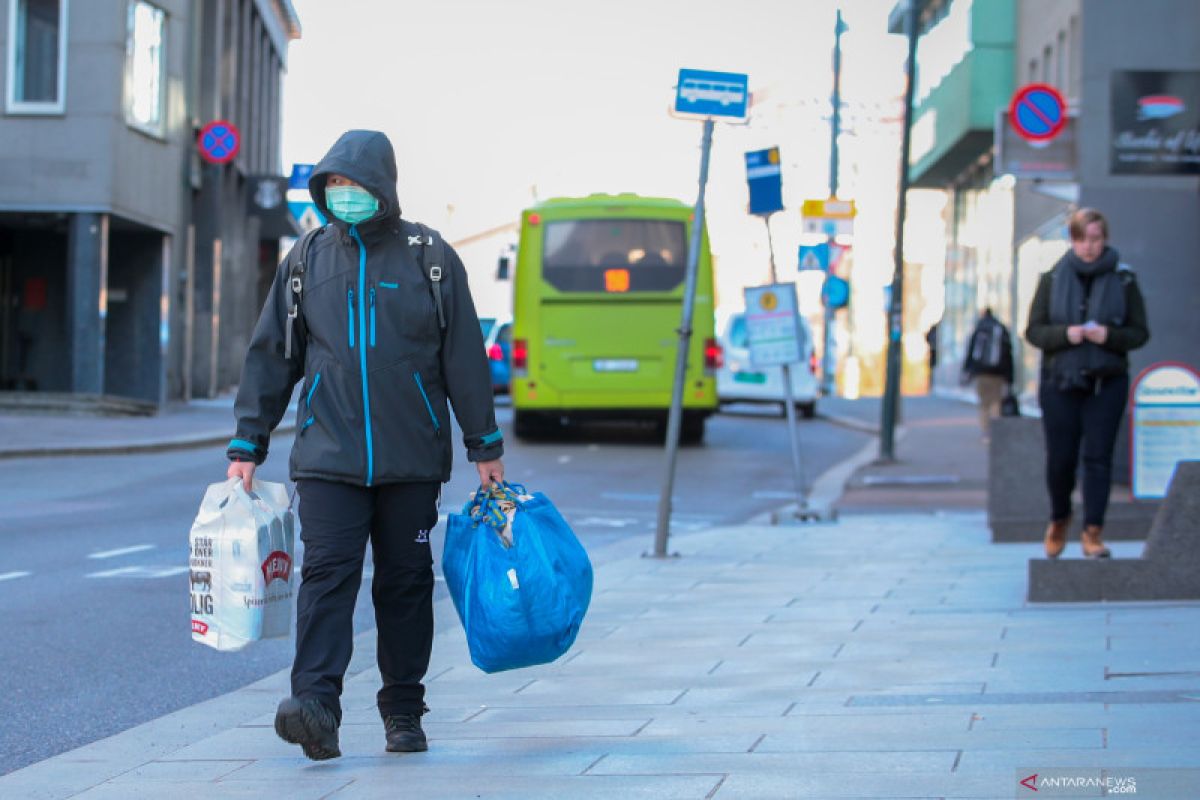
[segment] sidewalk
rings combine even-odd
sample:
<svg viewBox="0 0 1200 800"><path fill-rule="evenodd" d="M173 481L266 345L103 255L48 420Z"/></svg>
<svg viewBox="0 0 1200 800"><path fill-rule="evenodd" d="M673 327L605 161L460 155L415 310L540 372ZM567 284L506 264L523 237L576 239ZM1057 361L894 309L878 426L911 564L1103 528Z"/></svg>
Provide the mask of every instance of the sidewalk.
<svg viewBox="0 0 1200 800"><path fill-rule="evenodd" d="M642 559L643 542L619 541L599 553L592 607L575 647L556 664L489 676L470 665L462 630L448 601L437 604L438 633L427 685L429 753L387 755L373 697L378 684L372 633L360 636L346 688L341 760L314 764L274 736L274 704L288 692L285 673L0 778L3 798L160 798L165 796L326 798L532 798L985 798L1071 796L1044 784L1038 794L1018 784L1025 778L1134 779L1138 798L1200 797L1200 651L1200 602L1031 606L1024 602L1027 559L1040 555L1040 544L992 545L980 506L968 507L974 488L871 485L869 475L955 475L963 487L977 480L971 447L980 447L977 428L958 424L954 408L973 421L973 408L906 401L905 435L897 442L898 465L864 467L852 480L840 522L807 526L745 525L671 537L679 559ZM886 505L855 498L875 492L892 493ZM1116 543L1120 555L1137 555L1140 543ZM1073 796L1099 796L1094 787Z"/></svg>
<svg viewBox="0 0 1200 800"><path fill-rule="evenodd" d="M0 458L17 458L41 456L120 454L217 445L229 442L234 430L233 394L227 393L216 398L170 403L157 415L144 417L104 416L23 413L0 413ZM295 404L294 398L275 434L286 434L294 430Z"/></svg>

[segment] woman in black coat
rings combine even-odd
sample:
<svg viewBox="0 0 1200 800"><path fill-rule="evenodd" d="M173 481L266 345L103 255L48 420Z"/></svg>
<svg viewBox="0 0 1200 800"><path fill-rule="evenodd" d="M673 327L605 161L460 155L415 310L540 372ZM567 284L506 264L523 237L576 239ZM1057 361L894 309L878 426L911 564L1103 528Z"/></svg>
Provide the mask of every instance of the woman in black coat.
<svg viewBox="0 0 1200 800"><path fill-rule="evenodd" d="M1102 213L1085 207L1073 213L1068 224L1072 247L1040 280L1031 306L1025 339L1043 351L1039 395L1047 452L1046 477L1051 503L1051 519L1044 538L1046 556L1056 559L1064 549L1071 516L1071 499L1082 445L1084 520L1081 542L1083 554L1093 559L1111 555L1101 537L1109 497L1114 444L1127 401L1129 386L1127 353L1144 345L1150 336L1143 298L1132 270L1120 262L1117 252L1108 245L1108 224Z"/></svg>

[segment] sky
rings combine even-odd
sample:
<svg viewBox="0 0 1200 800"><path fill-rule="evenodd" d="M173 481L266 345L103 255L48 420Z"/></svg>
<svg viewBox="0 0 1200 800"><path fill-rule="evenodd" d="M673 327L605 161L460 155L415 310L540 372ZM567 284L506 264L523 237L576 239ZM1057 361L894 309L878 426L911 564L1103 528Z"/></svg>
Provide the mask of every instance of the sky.
<svg viewBox="0 0 1200 800"><path fill-rule="evenodd" d="M786 210L771 220L780 279L795 277L800 201L828 195L830 94L832 90L834 0L607 0L601 4L567 0L451 0L395 2L387 0L293 0L304 34L291 44L284 93L283 165L316 162L344 129L371 128L386 132L398 152L400 201L406 216L438 228L450 242L518 219L521 209L546 197L628 192L696 201L702 124L670 115L679 68L748 73L755 103L748 125L717 125L706 202L722 302L740 302L740 287L766 282L770 262L763 222L747 215L744 151L781 146ZM895 0L841 0L848 31L843 37L842 197L858 195L861 217L856 256L890 268L904 39L886 34L887 15ZM480 311L504 314L509 288L490 279L503 240L463 249ZM802 303L812 307L812 293L802 289Z"/></svg>

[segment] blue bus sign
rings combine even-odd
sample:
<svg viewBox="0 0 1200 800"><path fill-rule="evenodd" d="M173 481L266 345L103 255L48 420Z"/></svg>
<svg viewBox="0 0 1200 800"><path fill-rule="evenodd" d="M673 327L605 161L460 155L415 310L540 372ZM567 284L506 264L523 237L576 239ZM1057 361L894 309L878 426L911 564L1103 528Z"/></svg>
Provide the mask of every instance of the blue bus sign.
<svg viewBox="0 0 1200 800"><path fill-rule="evenodd" d="M746 117L749 103L748 75L743 74L680 69L675 106L676 113L708 117L717 117L741 119Z"/></svg>
<svg viewBox="0 0 1200 800"><path fill-rule="evenodd" d="M749 204L749 213L753 215L767 215L785 209L782 200L780 155L778 146L764 150L747 152L745 158L750 199Z"/></svg>

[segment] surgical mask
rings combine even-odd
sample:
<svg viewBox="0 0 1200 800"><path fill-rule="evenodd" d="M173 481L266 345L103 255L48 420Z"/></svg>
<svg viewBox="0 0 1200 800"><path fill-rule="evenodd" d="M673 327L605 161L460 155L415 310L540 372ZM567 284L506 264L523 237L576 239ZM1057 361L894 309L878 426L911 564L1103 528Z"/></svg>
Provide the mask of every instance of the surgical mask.
<svg viewBox="0 0 1200 800"><path fill-rule="evenodd" d="M327 207L334 216L350 225L354 225L370 218L376 214L379 209L379 201L367 190L358 186L332 186L325 189Z"/></svg>

